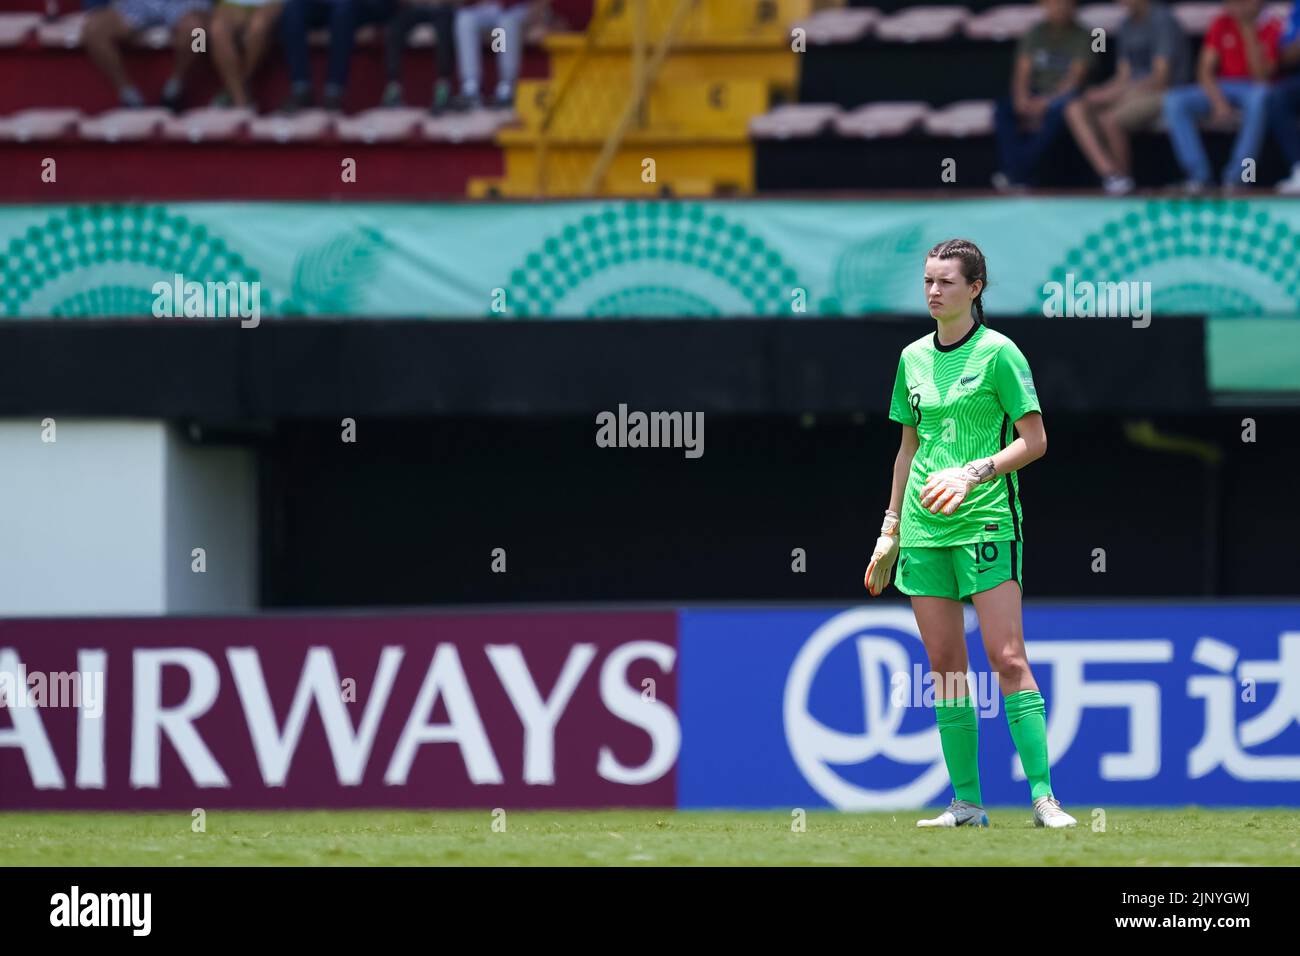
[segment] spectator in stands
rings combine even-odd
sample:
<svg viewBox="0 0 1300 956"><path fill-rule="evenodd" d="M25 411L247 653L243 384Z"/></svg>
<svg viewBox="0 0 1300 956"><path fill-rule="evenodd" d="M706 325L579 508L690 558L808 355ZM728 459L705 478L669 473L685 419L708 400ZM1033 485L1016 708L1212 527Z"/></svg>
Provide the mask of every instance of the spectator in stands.
<svg viewBox="0 0 1300 956"><path fill-rule="evenodd" d="M435 81L431 111L436 115L443 113L450 103L452 82L456 72L456 47L454 27L457 9L464 0L404 0L403 6L386 28L385 59L387 82L382 99L383 106L402 106L404 94L401 79L401 58L411 32L418 24L432 23L436 35L435 56Z"/></svg>
<svg viewBox="0 0 1300 956"><path fill-rule="evenodd" d="M482 105L481 83L482 79L481 46L484 35L501 28L502 49L499 54L498 80L492 104L495 108L510 108L513 104L515 85L519 75L527 27L535 19L544 15L549 0L480 0L465 6L458 11L455 25L457 54L462 90L452 105L459 110L473 109Z"/></svg>
<svg viewBox="0 0 1300 956"><path fill-rule="evenodd" d="M1110 81L1088 90L1068 104L1065 114L1072 133L1109 194L1120 195L1132 192L1130 133L1151 128L1161 115L1166 89L1189 81L1190 59L1187 38L1167 4L1148 0L1123 0L1129 15L1118 29L1116 74Z"/></svg>
<svg viewBox="0 0 1300 956"><path fill-rule="evenodd" d="M1288 73L1273 87L1269 102L1269 114L1273 133L1292 168L1290 175L1278 185L1278 191L1288 195L1300 195L1300 128L1296 114L1300 109L1300 0L1296 0L1280 42L1279 57L1280 68Z"/></svg>
<svg viewBox="0 0 1300 956"><path fill-rule="evenodd" d="M108 76L123 106L138 107L145 105L144 97L127 75L119 46L139 31L161 24L171 30L175 57L173 73L164 83L161 104L173 110L179 109L185 78L198 56L192 48L192 31L206 27L209 13L209 0L113 0L110 4L92 10L86 14L81 42L93 62Z"/></svg>
<svg viewBox="0 0 1300 956"><path fill-rule="evenodd" d="M211 50L215 66L225 88L213 102L214 106L246 107L250 105L249 83L271 42L283 5L279 0L222 0L212 19Z"/></svg>
<svg viewBox="0 0 1300 956"><path fill-rule="evenodd" d="M1075 20L1075 0L1039 0L1045 10L1045 18L1020 39L1015 58L1010 97L998 101L995 118L1002 169L992 179L998 189L1023 187L1035 178L1039 161L1065 128L1065 109L1082 85L1089 71L1091 50L1089 33Z"/></svg>
<svg viewBox="0 0 1300 956"><path fill-rule="evenodd" d="M1276 71L1281 23L1265 13L1263 0L1226 0L1223 13L1210 23L1200 54L1197 69L1197 84L1172 89L1165 95L1164 114L1176 156L1187 178L1183 187L1187 192L1200 193L1212 184L1212 173L1197 126L1198 119L1208 116L1211 123L1227 126L1240 120L1240 127L1230 159L1222 174L1224 189L1233 190L1242 185L1245 160L1257 159L1268 121L1269 82Z"/></svg>
<svg viewBox="0 0 1300 956"><path fill-rule="evenodd" d="M329 26L329 46L327 76L321 104L327 110L341 110L357 28L368 24L386 22L395 12L396 0L287 0L281 19L281 34L291 77L291 92L281 110L291 113L314 104L308 50L308 34L310 30Z"/></svg>

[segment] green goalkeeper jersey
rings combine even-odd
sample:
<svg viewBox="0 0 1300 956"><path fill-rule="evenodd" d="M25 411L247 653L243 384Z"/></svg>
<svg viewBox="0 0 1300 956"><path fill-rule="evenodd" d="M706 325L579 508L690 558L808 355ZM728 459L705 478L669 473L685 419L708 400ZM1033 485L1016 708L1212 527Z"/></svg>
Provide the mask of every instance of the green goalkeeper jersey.
<svg viewBox="0 0 1300 956"><path fill-rule="evenodd" d="M944 347L933 332L905 347L900 358L890 409L890 419L916 428L919 442L906 487L901 515L901 547L946 547L986 541L1023 540L1017 474L1011 473L974 487L953 515L932 514L920 505L919 493L932 473L990 457L1016 439L1013 424L1026 413L1041 411L1028 363L1019 349L1008 337L980 323L960 341Z"/></svg>

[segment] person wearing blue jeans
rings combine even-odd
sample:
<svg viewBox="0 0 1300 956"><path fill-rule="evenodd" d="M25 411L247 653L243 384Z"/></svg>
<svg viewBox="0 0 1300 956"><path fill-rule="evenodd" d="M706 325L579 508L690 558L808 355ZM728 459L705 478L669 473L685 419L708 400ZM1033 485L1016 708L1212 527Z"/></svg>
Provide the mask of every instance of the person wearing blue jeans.
<svg viewBox="0 0 1300 956"><path fill-rule="evenodd" d="M1245 160L1258 157L1267 125L1270 88L1267 84L1240 79L1218 81L1217 86L1221 101L1216 104L1201 86L1184 86L1166 93L1163 112L1176 157L1187 177L1187 186L1190 191L1198 191L1213 184L1213 176L1197 125L1199 119L1209 117L1213 122L1226 124L1234 119L1233 107L1240 113L1240 127L1230 158L1223 171L1222 181L1225 188L1233 188L1240 182Z"/></svg>
<svg viewBox="0 0 1300 956"><path fill-rule="evenodd" d="M393 15L397 0L288 0L280 17L281 36L291 76L291 94L281 109L292 113L313 103L308 45L308 31L328 25L330 34L327 78L322 103L325 109L337 110L341 107L357 30L360 26L385 21Z"/></svg>
<svg viewBox="0 0 1300 956"><path fill-rule="evenodd" d="M1087 76L1091 61L1090 36L1075 18L1075 0L1039 0L1044 18L1021 37L1014 58L1010 96L998 101L995 112L995 127L1002 168L993 176L993 185L1000 190L1027 185L1036 180L1039 165L1046 152L1066 128L1065 108L1078 92Z"/></svg>
<svg viewBox="0 0 1300 956"><path fill-rule="evenodd" d="M494 53L499 49L496 90L491 103L496 108L510 108L513 103L515 87L520 72L527 24L541 16L549 0L478 0L460 8L455 16L456 54L462 90L452 102L452 107L459 111L474 109L482 105L482 77L481 46L486 35L497 34L501 46L492 46Z"/></svg>
<svg viewBox="0 0 1300 956"><path fill-rule="evenodd" d="M1300 195L1300 122L1297 115L1300 111L1300 72L1293 72L1274 85L1269 101L1269 119L1272 132L1291 168L1290 176L1277 185L1278 192L1287 195ZM1283 69L1296 70L1300 65L1300 0L1296 0L1280 43L1279 61Z"/></svg>
<svg viewBox="0 0 1300 956"><path fill-rule="evenodd" d="M1263 0L1226 0L1225 11L1210 24L1199 56L1196 85L1177 87L1166 93L1162 110L1177 160L1187 178L1184 187L1187 192L1200 192L1213 184L1213 176L1197 125L1199 119L1208 118L1214 124L1227 125L1239 120L1240 126L1229 162L1221 174L1224 189L1234 189L1248 181L1244 174L1249 160L1256 160L1268 125L1269 81L1276 69L1280 23L1263 15Z"/></svg>
<svg viewBox="0 0 1300 956"><path fill-rule="evenodd" d="M1002 163L1002 171L1010 185L1029 185L1037 180L1037 169L1044 154L1060 136L1066 125L1065 110L1077 94L1069 92L1048 100L1042 112L1037 127L1026 134L1020 129L1020 117L1010 96L997 101L995 113L995 131Z"/></svg>

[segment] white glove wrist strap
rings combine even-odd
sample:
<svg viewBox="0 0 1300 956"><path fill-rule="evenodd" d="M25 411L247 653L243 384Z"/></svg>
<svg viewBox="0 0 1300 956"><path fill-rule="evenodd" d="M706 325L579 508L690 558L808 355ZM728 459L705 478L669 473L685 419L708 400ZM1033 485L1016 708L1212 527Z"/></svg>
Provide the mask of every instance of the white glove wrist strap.
<svg viewBox="0 0 1300 956"><path fill-rule="evenodd" d="M992 458L987 458L982 460L970 462L965 469L965 473L974 485L982 484L997 477L996 468Z"/></svg>

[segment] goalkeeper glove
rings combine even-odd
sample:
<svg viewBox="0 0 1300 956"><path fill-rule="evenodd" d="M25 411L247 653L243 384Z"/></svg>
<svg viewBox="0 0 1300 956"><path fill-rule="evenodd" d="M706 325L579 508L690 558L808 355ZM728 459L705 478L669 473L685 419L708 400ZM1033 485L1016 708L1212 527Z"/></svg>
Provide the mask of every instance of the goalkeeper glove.
<svg viewBox="0 0 1300 956"><path fill-rule="evenodd" d="M950 468L932 474L920 492L921 505L934 514L952 515L960 506L972 488L996 477L994 462L990 458L977 462L971 462L963 468Z"/></svg>
<svg viewBox="0 0 1300 956"><path fill-rule="evenodd" d="M875 548L864 577L864 584L872 596L879 596L889 584L891 573L899 553L899 515L891 510L887 510Z"/></svg>

